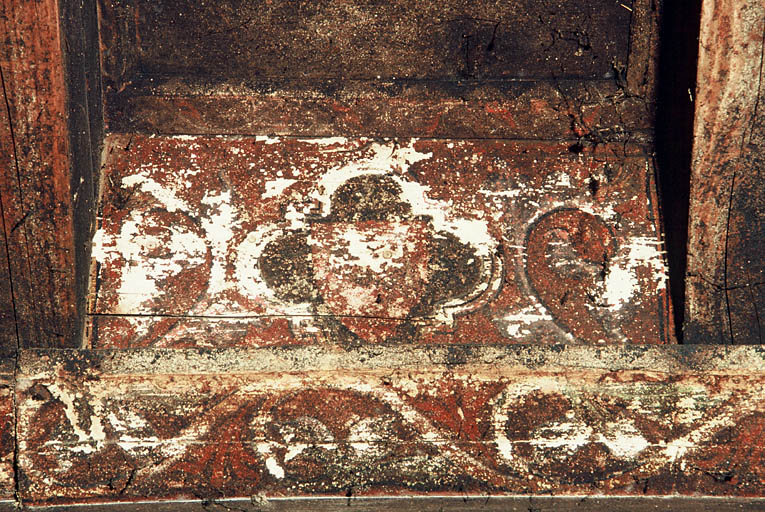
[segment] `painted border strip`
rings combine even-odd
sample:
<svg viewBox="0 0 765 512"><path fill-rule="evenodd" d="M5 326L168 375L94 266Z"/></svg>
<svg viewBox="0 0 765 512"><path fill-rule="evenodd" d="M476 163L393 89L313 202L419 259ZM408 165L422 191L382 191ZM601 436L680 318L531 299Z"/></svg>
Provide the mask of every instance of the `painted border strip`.
<svg viewBox="0 0 765 512"><path fill-rule="evenodd" d="M664 373L699 373L714 372L755 374L765 372L765 346L719 346L713 345L653 346L605 346L601 347L560 345L543 346L521 345L499 346L471 345L431 345L427 346L377 345L342 350L318 346L278 347L238 349L144 349L122 350L23 350L20 356L20 365L28 375L43 375L54 371L58 364L76 365L81 368L98 368L99 373L108 375L258 373L285 372L404 369L432 370L455 369L462 367L521 368L540 370L580 369L591 370L647 370Z"/></svg>

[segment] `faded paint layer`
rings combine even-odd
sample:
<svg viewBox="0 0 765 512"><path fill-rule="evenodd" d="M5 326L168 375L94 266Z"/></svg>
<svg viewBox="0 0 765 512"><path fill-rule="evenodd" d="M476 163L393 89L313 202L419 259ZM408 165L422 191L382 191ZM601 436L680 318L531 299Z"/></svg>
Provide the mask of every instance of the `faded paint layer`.
<svg viewBox="0 0 765 512"><path fill-rule="evenodd" d="M14 361L6 359L0 362L0 499L6 499L13 498L16 490L15 471L14 467L15 461L14 457L15 451L15 410L13 365Z"/></svg>
<svg viewBox="0 0 765 512"><path fill-rule="evenodd" d="M366 82L331 80L317 82L294 79L243 84L212 84L204 80L153 82L132 87L112 96L108 104L108 126L115 132L143 132L167 134L275 134L291 136L331 136L341 134L348 136L505 138L580 139L589 143L650 140L654 113L645 97L628 94L615 80L584 82L568 80L531 82L527 81L375 81Z"/></svg>
<svg viewBox="0 0 765 512"><path fill-rule="evenodd" d="M651 134L657 10L649 0L622 1L520 0L512 4L480 0L357 2L353 6L319 0L311 2L244 2L225 0L212 4L166 0L160 5L142 0L99 0L99 18L106 103L106 124L115 132L267 134L319 136L330 135L553 138L583 136L572 132L586 130L588 140L630 140Z"/></svg>
<svg viewBox="0 0 765 512"><path fill-rule="evenodd" d="M346 345L383 342L483 343L664 343L667 339L666 280L649 159L636 147L607 145L585 150L559 143L414 139L330 139L112 136L98 231L94 243L95 290L91 297L91 342L93 347L278 345L328 343Z"/></svg>
<svg viewBox="0 0 765 512"><path fill-rule="evenodd" d="M19 387L19 459L23 497L33 503L173 498L218 498L264 494L272 496L410 494L614 494L623 495L692 494L756 496L764 493L765 467L760 440L765 424L765 383L760 353L702 354L692 350L678 367L677 353L667 358L654 349L659 367L676 366L674 373L637 368L648 349L599 356L590 349L585 366L569 365L550 352L550 365L528 367L523 358L534 361L533 350L518 354L515 365L484 364L472 357L464 364L436 364L427 369L399 369L356 362L356 369L321 371L314 366L324 358L316 353L301 363L297 353L285 354L292 362L279 373L242 370L249 364L256 369L266 352L220 351L204 355L216 362L183 371L201 352L143 350L133 353L36 353L23 360ZM138 374L131 359L151 359L157 363ZM414 353L411 360L422 368L431 355L427 351ZM712 363L704 373L693 370L695 360ZM241 368L219 373L230 361ZM286 349L270 349L276 356ZM735 362L744 357L746 368Z"/></svg>

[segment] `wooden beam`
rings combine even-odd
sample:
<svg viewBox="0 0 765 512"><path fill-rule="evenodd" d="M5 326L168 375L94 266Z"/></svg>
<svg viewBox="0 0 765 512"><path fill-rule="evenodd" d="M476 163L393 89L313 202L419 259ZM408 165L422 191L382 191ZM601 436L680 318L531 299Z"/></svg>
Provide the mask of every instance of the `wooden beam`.
<svg viewBox="0 0 765 512"><path fill-rule="evenodd" d="M51 350L22 352L17 390L20 495L27 505L40 505L174 499L217 499L254 496L362 498L381 495L480 496L547 494L558 496L654 496L661 495L758 497L765 491L765 457L759 440L765 427L765 352L759 347L555 347L414 346L390 345L340 351L317 347L283 347L251 350Z"/></svg>
<svg viewBox="0 0 765 512"><path fill-rule="evenodd" d="M554 139L564 138L597 141L649 141L653 116L647 115L646 96L626 96L615 81L586 82L571 80L529 82L408 80L362 81L282 79L235 86L188 79L183 82L147 83L109 94L107 104L109 128L112 132L174 134L203 134L309 136L367 135L390 137L440 137Z"/></svg>
<svg viewBox="0 0 765 512"><path fill-rule="evenodd" d="M432 343L621 343L671 343L665 278L650 160L641 146L624 143L577 149L567 142L409 138L384 141L368 138L301 139L272 137L147 136L121 134L108 137L99 230L93 248L96 284L91 291L91 348L123 347L270 346L279 344ZM381 268L348 252L350 238L387 260ZM357 296L350 303L342 293L350 288ZM384 248L372 240L390 240Z"/></svg>
<svg viewBox="0 0 765 512"><path fill-rule="evenodd" d="M763 212L765 193L765 91L763 87L763 53L765 49L765 5L759 0L707 0L703 3L696 99L696 113L691 190L685 338L692 342L741 344L762 342L762 316L765 306L765 219Z"/></svg>
<svg viewBox="0 0 765 512"><path fill-rule="evenodd" d="M94 184L92 178L94 166L92 158L83 159L76 155L92 155L90 130L79 130L80 124L91 122L89 113L77 114L84 107L76 89L83 86L70 79L70 66L79 67L72 38L62 36L61 3L56 0L33 2L2 0L0 4L0 23L5 39L0 51L4 112L0 146L0 191L3 207L3 222L19 342L23 346L46 347L74 347L80 344L84 306L84 286L88 275L87 257ZM69 9L66 23L73 19Z"/></svg>
<svg viewBox="0 0 765 512"><path fill-rule="evenodd" d="M244 512L326 512L351 510L355 512L387 512L394 509L403 512L464 512L468 511L495 512L586 512L607 510L611 512L633 512L665 510L680 512L759 512L765 504L765 498L734 498L666 496L632 497L599 497L577 496L560 497L546 496L497 496L488 494L481 496L415 496L304 498L261 497L212 500L180 500L128 503L113 503L104 505L82 504L51 508L45 507L26 507L29 512L42 512L53 510L61 512L225 512L233 510ZM0 501L0 511L16 512L11 505L6 510Z"/></svg>
<svg viewBox="0 0 765 512"><path fill-rule="evenodd" d="M9 194L5 187L0 186L0 233L0 278L0 353L7 356L16 353L18 341L15 303L12 282L10 259L11 246L6 229L5 196ZM0 169L3 169L3 178L7 169L13 169L13 151L7 113L7 109L0 105L0 162Z"/></svg>

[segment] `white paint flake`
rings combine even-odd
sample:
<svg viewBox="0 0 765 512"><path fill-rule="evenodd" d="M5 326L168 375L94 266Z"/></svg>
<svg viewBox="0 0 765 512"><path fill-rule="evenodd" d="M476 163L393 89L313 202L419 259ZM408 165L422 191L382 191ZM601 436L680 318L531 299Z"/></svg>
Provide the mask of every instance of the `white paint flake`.
<svg viewBox="0 0 765 512"><path fill-rule="evenodd" d="M553 320L552 316L540 305L535 303L513 313L509 313L500 319L500 324L504 327L507 336L512 337L530 334L528 327L538 322L549 322Z"/></svg>
<svg viewBox="0 0 765 512"><path fill-rule="evenodd" d="M300 142L319 145L323 146L342 145L346 145L349 139L344 137L321 137L317 138L306 138L298 139Z"/></svg>
<svg viewBox="0 0 765 512"><path fill-rule="evenodd" d="M266 199L278 196L282 194L288 187L298 182L299 181L295 179L279 178L265 182L266 192L262 195L262 199Z"/></svg>
<svg viewBox="0 0 765 512"><path fill-rule="evenodd" d="M148 176L148 168L143 172L122 178L122 187L128 189L135 186L143 192L150 194L156 198L164 207L167 211L172 212L179 211L188 212L192 210L188 203L178 197L172 187L164 186Z"/></svg>
<svg viewBox="0 0 765 512"><path fill-rule="evenodd" d="M590 426L582 422L561 422L550 426L540 428L535 431L536 436L528 440L529 444L546 449L555 449L564 448L571 452L591 442L591 438L594 432Z"/></svg>
<svg viewBox="0 0 765 512"><path fill-rule="evenodd" d="M82 452L88 454L93 452L101 448L106 438L105 432L99 414L101 408L99 404L90 404L94 412L90 417L90 424L88 432L81 427L79 415L75 405L75 400L82 396L64 389L55 383L51 383L46 386L52 395L64 405L64 412L68 422L79 443L91 443L68 448L74 452Z"/></svg>
<svg viewBox="0 0 765 512"><path fill-rule="evenodd" d="M126 451L130 451L139 449L154 448L165 444L158 437L154 436L136 437L125 434L120 437L116 444Z"/></svg>
<svg viewBox="0 0 765 512"><path fill-rule="evenodd" d="M521 187L514 188L503 190L494 191L485 189L481 189L477 192L486 196L493 197L515 198L520 196L523 191Z"/></svg>
<svg viewBox="0 0 765 512"><path fill-rule="evenodd" d="M267 145L276 144L280 142L281 142L281 138L278 137L264 136L259 135L255 137L256 142L263 142Z"/></svg>
<svg viewBox="0 0 765 512"><path fill-rule="evenodd" d="M147 234L145 230L145 218L143 213L137 210L132 212L130 218L123 223L120 233L113 242L114 251L123 261L120 283L118 290L118 304L113 312L120 314L152 313L146 302L160 293L158 285L165 278L173 276L189 266L201 265L206 261L207 249L204 239L180 225L165 226L163 233L155 234ZM99 252L103 255L105 249L99 247Z"/></svg>
<svg viewBox="0 0 765 512"><path fill-rule="evenodd" d="M687 452L700 445L703 440L708 439L716 432L735 424L736 412L730 409L724 412L720 412L681 438L675 439L665 445L664 444L663 455L669 462L674 462L685 456Z"/></svg>
<svg viewBox="0 0 765 512"><path fill-rule="evenodd" d="M650 279L656 283L656 292L666 288L666 269L663 258L663 252L658 250L661 242L649 237L632 237L625 246L621 248L609 264L602 297L604 304L612 311L617 311L632 300L635 294L648 292L639 280L638 269L647 268L651 273Z"/></svg>
<svg viewBox="0 0 765 512"><path fill-rule="evenodd" d="M421 153L413 149L414 138L408 146L395 146L388 144L372 143L365 151L372 153L368 157L360 159L329 169L318 181L316 188L311 194L311 198L317 201L321 204L323 216L329 215L331 207L331 198L334 192L343 184L350 179L366 175L382 175L389 174L396 178L399 183L402 181L398 175L407 172L411 164L433 157L431 153Z"/></svg>
<svg viewBox="0 0 765 512"><path fill-rule="evenodd" d="M287 462L300 455L310 446L305 443L291 443L285 439L288 443L287 450L284 456L284 461Z"/></svg>
<svg viewBox="0 0 765 512"><path fill-rule="evenodd" d="M202 219L201 223L206 235L206 240L212 250L212 264L207 294L213 295L234 287L233 283L226 278L226 263L230 247L230 242L240 228L241 223L238 218L237 212L231 204L231 191L225 191L215 194L206 194L202 200L202 204L207 205L211 212Z"/></svg>
<svg viewBox="0 0 765 512"><path fill-rule="evenodd" d="M404 255L404 240L408 237L410 230L408 224L396 223L390 226L390 230L384 231L378 229L364 230L352 225L344 226L342 237L343 246L345 250L341 256L334 250L330 256L330 266L335 267L345 265L350 265L368 268L377 273L383 273L387 267L403 267L406 262L401 260ZM309 236L309 245L314 240ZM410 251L416 249L413 247L407 247Z"/></svg>
<svg viewBox="0 0 765 512"><path fill-rule="evenodd" d="M271 474L278 479L283 479L285 475L284 469L280 466L274 457L267 457L265 463L266 467Z"/></svg>
<svg viewBox="0 0 765 512"><path fill-rule="evenodd" d="M618 458L627 459L633 459L638 456L641 452L650 446L650 444L632 422L625 419L619 422L613 422L607 423L604 431L597 434L597 440L606 445L611 453Z"/></svg>

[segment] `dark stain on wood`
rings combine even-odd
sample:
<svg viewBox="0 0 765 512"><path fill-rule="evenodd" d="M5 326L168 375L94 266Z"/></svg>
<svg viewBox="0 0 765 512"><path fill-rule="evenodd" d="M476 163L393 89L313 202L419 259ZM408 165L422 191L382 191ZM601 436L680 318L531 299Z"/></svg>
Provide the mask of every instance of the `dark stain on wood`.
<svg viewBox="0 0 765 512"><path fill-rule="evenodd" d="M63 55L66 85L67 128L69 137L71 210L73 229L72 247L74 263L73 269L76 304L76 335L82 332L90 274L90 248L95 225L96 209L99 193L100 161L104 135L102 82L100 68L99 36L97 23L96 0L59 0Z"/></svg>
<svg viewBox="0 0 765 512"><path fill-rule="evenodd" d="M145 76L211 76L218 80L285 77L362 79L385 78L509 78L532 79L556 77L610 78L614 61L627 62L631 13L617 3L606 0L585 3L569 0L522 1L511 4L451 0L447 2L375 1L344 3L325 1L273 2L249 2L234 0L213 3L195 2L153 2L141 0L122 2L102 0L103 19L109 25L107 37L112 46L106 61L107 75L120 77L122 84L134 79L130 72Z"/></svg>

